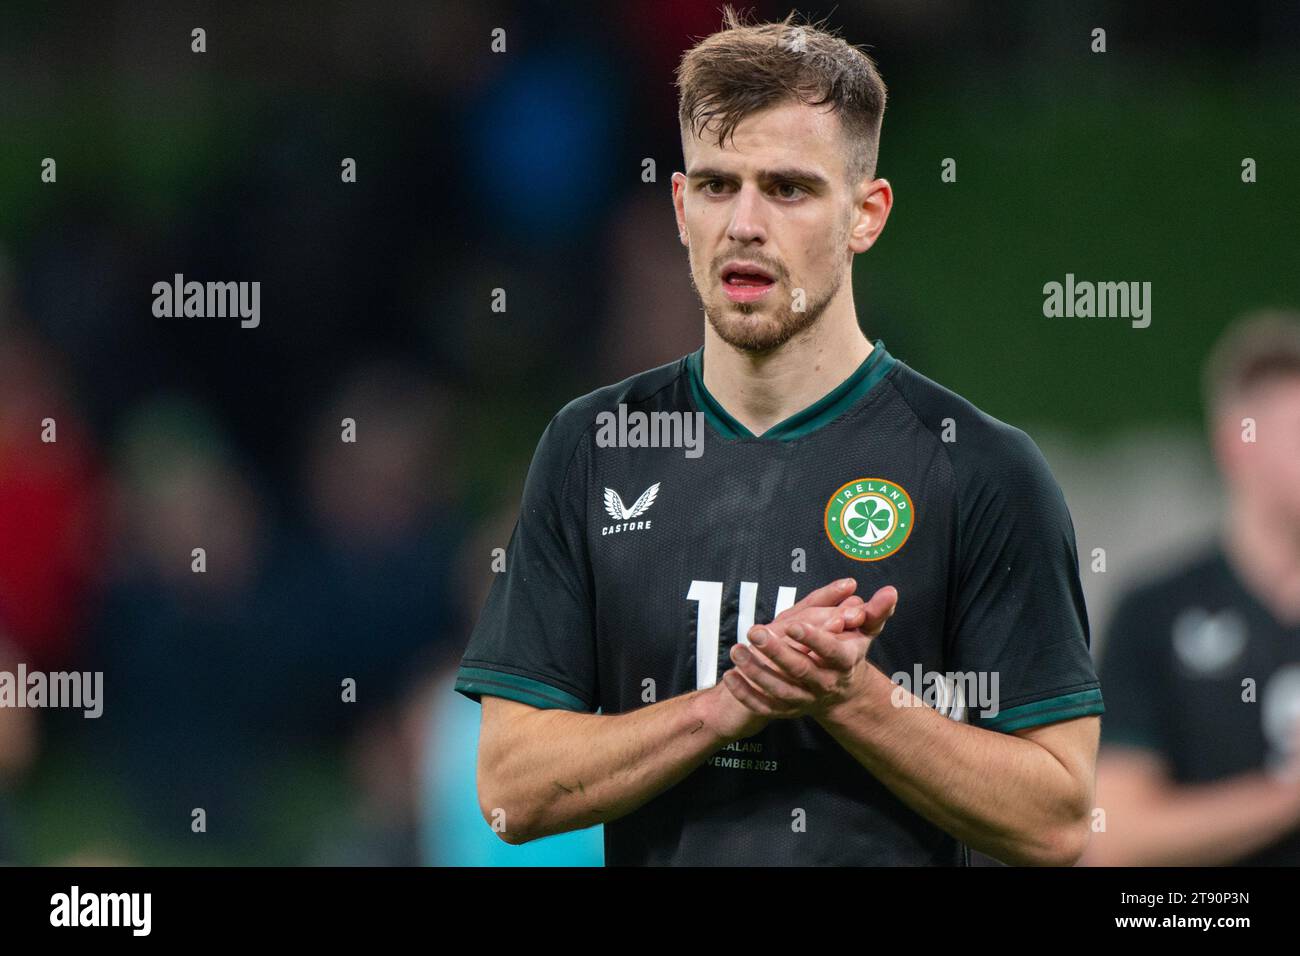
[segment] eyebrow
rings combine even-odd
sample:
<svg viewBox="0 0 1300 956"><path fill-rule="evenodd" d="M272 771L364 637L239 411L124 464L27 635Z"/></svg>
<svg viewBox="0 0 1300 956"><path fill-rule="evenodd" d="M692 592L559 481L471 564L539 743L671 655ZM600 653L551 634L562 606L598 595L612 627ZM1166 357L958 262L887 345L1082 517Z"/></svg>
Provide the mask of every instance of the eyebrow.
<svg viewBox="0 0 1300 956"><path fill-rule="evenodd" d="M822 188L829 186L828 180L820 174L811 170L792 167L781 168L761 171L758 178L763 182L788 181L802 183ZM733 181L737 178L734 174L717 168L706 167L687 173L688 180L715 179Z"/></svg>

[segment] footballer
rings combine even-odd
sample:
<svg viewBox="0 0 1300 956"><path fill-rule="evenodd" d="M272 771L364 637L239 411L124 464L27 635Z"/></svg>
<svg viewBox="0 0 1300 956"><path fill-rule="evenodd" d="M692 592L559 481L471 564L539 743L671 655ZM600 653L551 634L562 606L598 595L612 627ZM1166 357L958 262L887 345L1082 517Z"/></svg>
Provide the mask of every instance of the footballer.
<svg viewBox="0 0 1300 956"><path fill-rule="evenodd" d="M862 333L850 279L853 260L878 240L893 205L891 185L875 173L886 90L870 57L818 25L748 24L727 10L723 28L684 53L676 74L685 169L671 177L677 226L704 314L702 349L573 401L549 422L528 471L518 523L461 663L455 688L483 705L477 786L483 818L510 844L603 823L607 865L963 865L974 849L1011 864L1071 865L1088 844L1102 698L1091 658L1073 527L1062 493L1033 441L911 368ZM608 447L596 440L597 420L620 411L700 417L705 426L699 455L658 447ZM979 676L919 687L890 676L915 674Z"/></svg>
<svg viewBox="0 0 1300 956"><path fill-rule="evenodd" d="M1210 444L1224 484L1222 523L1215 536L1178 564L1136 584L1123 596L1109 624L1099 667L1108 687L1110 708L1101 742L1097 787L1109 826L1092 841L1083 863L1112 866L1300 866L1300 312L1270 309L1241 318L1220 338L1204 368L1204 395Z"/></svg>

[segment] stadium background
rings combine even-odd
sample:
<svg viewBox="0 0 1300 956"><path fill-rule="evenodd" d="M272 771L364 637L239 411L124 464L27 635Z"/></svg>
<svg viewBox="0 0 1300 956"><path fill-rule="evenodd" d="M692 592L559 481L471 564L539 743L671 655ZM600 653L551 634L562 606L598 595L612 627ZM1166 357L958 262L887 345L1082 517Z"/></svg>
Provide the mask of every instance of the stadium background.
<svg viewBox="0 0 1300 956"><path fill-rule="evenodd" d="M683 48L719 26L717 2L424 4L6 4L0 60L0 666L105 671L105 715L0 709L0 862L272 863L599 862L591 837L510 849L478 824L471 773L477 708L450 693L449 677L488 582L492 547L505 546L528 458L547 419L570 398L697 347L702 324L670 213L669 174L681 164L671 72ZM880 243L854 269L863 327L909 364L1035 437L1065 490L1077 529L1095 645L1119 591L1170 562L1213 529L1220 495L1201 435L1197 372L1208 347L1235 314L1256 306L1300 303L1300 111L1296 111L1300 10L1283 0L1214 4L890 2L799 7L869 47L890 90L878 172L893 183L898 203ZM155 319L150 287L175 275L262 282L261 327L241 330L237 319ZM1071 272L1080 279L1152 282L1153 322L1143 330L1121 319L1044 319L1041 287ZM195 542L208 548L208 574L188 571ZM339 442L341 417L357 418L359 443ZM39 421L57 419L58 444L39 443ZM1090 53L1092 28L1106 28L1108 53ZM1259 182L1241 183L1242 158L1258 160ZM356 158L358 182L340 183L342 158ZM207 53L189 51L193 27L207 29ZM57 159L58 183L40 182L43 158ZM1107 549L1107 572L1087 571L1095 547ZM764 19L781 18L785 4L750 4ZM943 158L957 159L957 183L939 181ZM493 28L506 29L507 52L488 51ZM192 808L206 809L207 833L191 833ZM340 702L345 677L358 681L357 703ZM492 289L507 290L507 312L490 311ZM644 158L656 160L657 182L642 182Z"/></svg>

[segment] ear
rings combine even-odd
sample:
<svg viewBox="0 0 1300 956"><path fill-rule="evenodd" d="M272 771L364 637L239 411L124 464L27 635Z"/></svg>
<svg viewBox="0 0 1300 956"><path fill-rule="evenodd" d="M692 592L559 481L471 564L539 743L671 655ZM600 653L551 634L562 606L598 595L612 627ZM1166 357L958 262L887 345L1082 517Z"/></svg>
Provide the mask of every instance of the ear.
<svg viewBox="0 0 1300 956"><path fill-rule="evenodd" d="M872 247L883 230L893 204L892 187L886 179L863 180L856 190L854 207L850 223L849 248L855 255L864 252Z"/></svg>
<svg viewBox="0 0 1300 956"><path fill-rule="evenodd" d="M687 180L683 172L674 172L671 178L672 184L672 195L679 238L680 243L685 246L689 245L688 235L685 217L684 202Z"/></svg>

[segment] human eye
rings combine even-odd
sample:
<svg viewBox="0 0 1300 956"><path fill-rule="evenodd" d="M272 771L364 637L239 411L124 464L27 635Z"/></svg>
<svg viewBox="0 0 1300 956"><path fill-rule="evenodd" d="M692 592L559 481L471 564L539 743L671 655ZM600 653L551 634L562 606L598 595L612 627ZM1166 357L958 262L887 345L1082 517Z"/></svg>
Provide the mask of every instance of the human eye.
<svg viewBox="0 0 1300 956"><path fill-rule="evenodd" d="M716 190L709 188L715 185L722 187L726 185L723 180L716 178L712 178L702 182L700 188L707 195L721 195L721 188Z"/></svg>
<svg viewBox="0 0 1300 956"><path fill-rule="evenodd" d="M786 199L795 199L807 191L797 184L789 182L778 183L776 189L781 198ZM784 190L792 190L788 194Z"/></svg>

